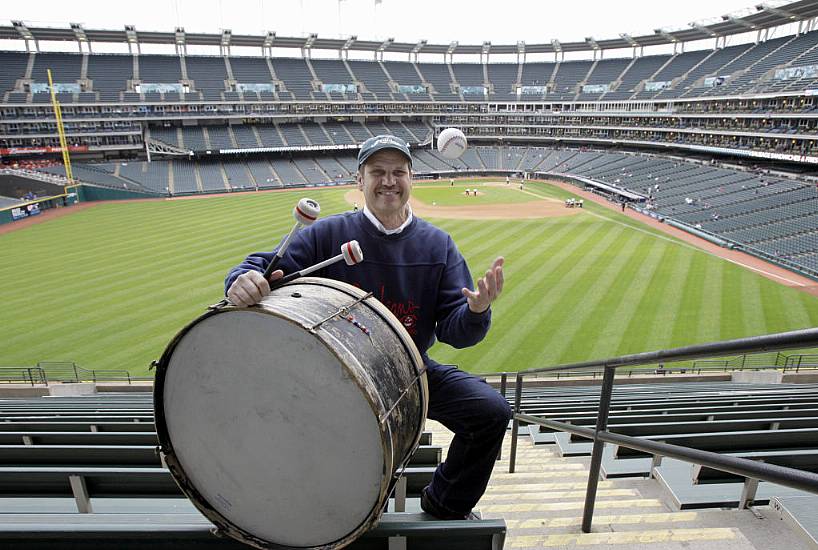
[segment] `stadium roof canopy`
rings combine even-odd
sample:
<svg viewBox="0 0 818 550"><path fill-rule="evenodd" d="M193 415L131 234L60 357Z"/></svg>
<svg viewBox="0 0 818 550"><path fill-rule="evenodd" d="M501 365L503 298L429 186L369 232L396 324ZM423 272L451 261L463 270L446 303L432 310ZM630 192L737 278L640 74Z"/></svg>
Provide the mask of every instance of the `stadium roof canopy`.
<svg viewBox="0 0 818 550"><path fill-rule="evenodd" d="M656 46L722 37L767 29L818 17L818 3L814 0L801 0L788 3L760 4L742 14L724 15L714 21L689 24L680 29L656 29L653 34L633 37L622 33L619 38L605 39L588 38L580 42L561 42L557 40L540 44L493 45L489 42L477 45L462 45L456 42L448 44L428 44L425 40L416 43L396 42L392 39L384 41L359 40L354 36L347 39L318 38L315 34L305 37L281 37L272 32L262 35L236 35L227 30L220 33L186 33L182 27L173 32L153 32L139 31L128 25L122 30L90 30L73 23L70 28L28 27L23 23L14 21L12 26L0 26L0 39L10 40L21 39L28 41L64 41L155 44L187 45L291 48L305 50L346 50L417 54L485 54L551 53L622 49Z"/></svg>

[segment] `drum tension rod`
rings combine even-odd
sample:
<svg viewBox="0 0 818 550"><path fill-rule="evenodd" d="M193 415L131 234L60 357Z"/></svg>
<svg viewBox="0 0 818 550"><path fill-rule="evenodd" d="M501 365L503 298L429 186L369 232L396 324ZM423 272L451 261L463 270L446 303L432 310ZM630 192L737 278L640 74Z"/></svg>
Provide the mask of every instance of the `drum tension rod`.
<svg viewBox="0 0 818 550"><path fill-rule="evenodd" d="M326 322L338 316L342 316L345 317L349 315L349 310L356 305L373 296L373 292L368 292L368 293L352 302L339 308L333 313L306 329L311 332L312 332Z"/></svg>
<svg viewBox="0 0 818 550"><path fill-rule="evenodd" d="M423 375L427 371L427 367L425 365L417 371L418 373L409 385L405 388L401 394L389 409L384 414L380 419L379 417L379 423L384 423L389 417L393 411L401 401L408 393L413 386Z"/></svg>

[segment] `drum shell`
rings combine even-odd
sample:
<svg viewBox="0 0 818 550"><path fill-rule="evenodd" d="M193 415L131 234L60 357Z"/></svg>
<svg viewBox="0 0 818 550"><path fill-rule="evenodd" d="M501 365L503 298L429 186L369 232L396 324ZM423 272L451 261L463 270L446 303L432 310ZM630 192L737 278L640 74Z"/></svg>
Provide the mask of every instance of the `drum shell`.
<svg viewBox="0 0 818 550"><path fill-rule="evenodd" d="M410 338L398 321L382 304L359 289L336 281L313 278L303 278L276 289L256 307L243 309L230 306L207 312L184 328L170 343L158 364L155 392L156 420L161 449L167 464L178 484L200 510L223 532L246 543L262 548L338 548L352 541L377 522L396 479L395 475L408 460L418 445L428 402L428 392L421 358ZM295 325L310 334L337 357L347 376L352 379L378 420L383 457L383 466L379 499L373 503L364 521L352 527L349 533L339 539L311 545L287 546L261 538L236 526L220 513L191 482L184 465L178 458L165 415L164 398L168 371L179 343L203 321L217 315L245 315L249 313L272 315Z"/></svg>

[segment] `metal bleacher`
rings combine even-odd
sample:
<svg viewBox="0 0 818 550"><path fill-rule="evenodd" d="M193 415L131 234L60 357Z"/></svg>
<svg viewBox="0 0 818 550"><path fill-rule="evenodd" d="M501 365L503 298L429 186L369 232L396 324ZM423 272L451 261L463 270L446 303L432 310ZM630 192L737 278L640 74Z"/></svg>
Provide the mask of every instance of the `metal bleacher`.
<svg viewBox="0 0 818 550"><path fill-rule="evenodd" d="M612 433L671 444L811 471L818 471L818 384L742 384L729 382L685 383L614 386L607 429ZM749 493L747 478L672 459L665 459L627 447L611 445L602 453L601 478L654 477L677 509L742 506L752 503L759 505L767 504L771 497L809 494L763 481ZM523 414L593 428L597 422L599 387L579 386L575 388L539 388L526 391L521 401ZM583 436L553 430L533 424L527 427L534 445L553 445L560 456L583 456L591 454L593 443Z"/></svg>
<svg viewBox="0 0 818 550"><path fill-rule="evenodd" d="M111 394L82 397L0 398L0 547L20 549L44 548L55 542L64 547L93 544L119 548L195 548L233 549L246 547L229 538L214 536L212 524L184 497L157 452L158 441L153 420L152 394L146 393ZM442 447L433 445L431 432L424 432L417 450L404 473L405 493L390 499L387 511L377 526L350 546L355 549L385 549L408 543L408 548L435 549L444 541L446 548L499 550L503 545L506 524L501 520L439 521L419 511L419 491L431 481L432 474L442 459Z"/></svg>

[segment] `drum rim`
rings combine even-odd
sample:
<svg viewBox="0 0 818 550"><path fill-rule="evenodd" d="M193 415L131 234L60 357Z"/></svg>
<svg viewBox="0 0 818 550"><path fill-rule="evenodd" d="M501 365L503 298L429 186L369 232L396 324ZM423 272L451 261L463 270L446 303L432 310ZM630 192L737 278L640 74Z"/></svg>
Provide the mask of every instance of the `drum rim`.
<svg viewBox="0 0 818 550"><path fill-rule="evenodd" d="M191 483L173 448L163 407L165 382L171 356L184 336L196 325L215 315L253 308L241 308L229 304L223 307L210 309L184 326L169 342L159 360L155 362L156 370L153 393L155 424L159 445L158 449L175 482L196 508L216 526L216 533L221 532L245 543L263 549L275 550L312 549L316 550L337 548L353 541L375 524L380 516L377 501L361 523L346 535L334 541L316 546L300 546L296 547L277 544L261 538L235 525L212 506ZM366 304L396 331L399 339L412 359L413 367L417 378L414 383L420 384L421 412L417 432L411 448L416 449L421 439L428 408L428 385L426 373L420 353L405 328L383 303L371 296L361 302ZM314 277L303 277L286 284L279 288L303 284L333 288L355 298L361 298L367 293L352 285L337 280ZM388 434L391 442L391 430L387 422L378 422L383 456L389 457L392 462L391 469L401 468L404 464L394 465L395 457L385 449ZM387 496L396 479L393 473L389 472L381 479L381 495L385 489ZM258 313L274 316L303 328L303 323L259 308ZM368 392L362 392L374 413L383 403L375 403ZM323 338L317 337L331 353L340 359L337 352ZM407 462L413 453L409 453L403 460Z"/></svg>

